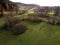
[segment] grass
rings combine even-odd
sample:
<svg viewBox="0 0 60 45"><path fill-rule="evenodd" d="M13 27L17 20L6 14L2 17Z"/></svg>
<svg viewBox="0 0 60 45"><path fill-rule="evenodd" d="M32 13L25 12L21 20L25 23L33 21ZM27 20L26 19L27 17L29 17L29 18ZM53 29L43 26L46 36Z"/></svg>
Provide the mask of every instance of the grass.
<svg viewBox="0 0 60 45"><path fill-rule="evenodd" d="M60 26L56 25L52 25L44 23L45 22L39 23L35 23L25 21L21 23L24 23L28 28L28 29L24 34L16 36L11 35L11 32L7 31L2 31L2 29L0 29L0 45L60 45ZM19 17L22 18L20 17L27 18L27 14L28 16L27 12L24 16L24 13L22 16L20 15L16 17ZM0 22L0 28L4 23L4 21L1 17ZM51 14L51 12L47 13L50 14ZM44 12L44 14L45 14L45 13ZM53 16L53 13L52 14Z"/></svg>
<svg viewBox="0 0 60 45"><path fill-rule="evenodd" d="M28 30L23 34L18 36L14 36L10 34L12 33L8 31L0 32L0 45L60 45L60 26L47 24L43 22L41 23L35 23L29 22L23 21L25 22L21 22L24 23L28 28ZM0 21L0 23L1 25L3 21ZM1 30L1 29L0 28L0 30Z"/></svg>
<svg viewBox="0 0 60 45"><path fill-rule="evenodd" d="M0 18L0 29L2 27L4 23L5 23L3 18Z"/></svg>

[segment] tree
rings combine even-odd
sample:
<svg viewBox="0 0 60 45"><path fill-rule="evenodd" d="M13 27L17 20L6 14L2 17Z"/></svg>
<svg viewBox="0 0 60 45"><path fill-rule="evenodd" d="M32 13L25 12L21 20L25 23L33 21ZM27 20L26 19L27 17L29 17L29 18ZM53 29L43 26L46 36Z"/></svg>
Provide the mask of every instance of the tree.
<svg viewBox="0 0 60 45"><path fill-rule="evenodd" d="M59 16L60 11L60 7L55 7L55 14L53 15L58 16Z"/></svg>
<svg viewBox="0 0 60 45"><path fill-rule="evenodd" d="M0 16L3 16L4 9L5 10L7 11L9 7L8 4L9 0L0 0L0 12L1 12Z"/></svg>

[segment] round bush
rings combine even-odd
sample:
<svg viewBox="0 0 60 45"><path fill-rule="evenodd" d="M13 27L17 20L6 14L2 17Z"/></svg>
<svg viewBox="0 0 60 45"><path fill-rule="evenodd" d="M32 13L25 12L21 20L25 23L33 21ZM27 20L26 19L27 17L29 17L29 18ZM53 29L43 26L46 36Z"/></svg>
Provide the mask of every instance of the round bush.
<svg viewBox="0 0 60 45"><path fill-rule="evenodd" d="M25 25L21 24L15 24L17 25L13 26L12 31L13 35L18 35L24 33L27 29L27 27Z"/></svg>

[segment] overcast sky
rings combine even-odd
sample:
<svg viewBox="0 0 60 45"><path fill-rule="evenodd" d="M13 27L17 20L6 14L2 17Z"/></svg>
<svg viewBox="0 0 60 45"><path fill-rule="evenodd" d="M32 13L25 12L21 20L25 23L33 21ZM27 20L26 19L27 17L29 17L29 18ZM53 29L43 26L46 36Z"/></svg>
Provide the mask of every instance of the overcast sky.
<svg viewBox="0 0 60 45"><path fill-rule="evenodd" d="M16 2L20 2L28 4L37 4L41 6L60 6L60 0L12 0L10 1Z"/></svg>

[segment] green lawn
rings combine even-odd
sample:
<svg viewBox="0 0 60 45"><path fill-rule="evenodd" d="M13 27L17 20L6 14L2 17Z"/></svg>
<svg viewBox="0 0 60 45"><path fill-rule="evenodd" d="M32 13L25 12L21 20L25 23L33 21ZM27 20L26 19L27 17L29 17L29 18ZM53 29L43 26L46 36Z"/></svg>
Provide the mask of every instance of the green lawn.
<svg viewBox="0 0 60 45"><path fill-rule="evenodd" d="M7 31L0 32L0 45L60 45L60 26L47 24L43 22L41 23L37 23L27 22L23 22L28 28L28 29L24 34L16 36L11 35L11 32ZM0 22L1 24L1 20Z"/></svg>

